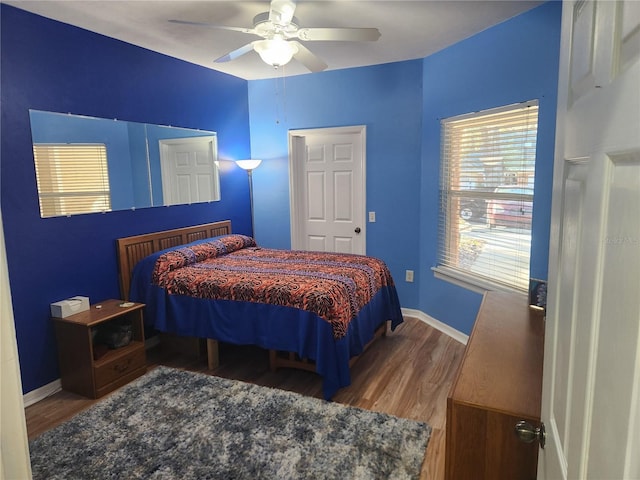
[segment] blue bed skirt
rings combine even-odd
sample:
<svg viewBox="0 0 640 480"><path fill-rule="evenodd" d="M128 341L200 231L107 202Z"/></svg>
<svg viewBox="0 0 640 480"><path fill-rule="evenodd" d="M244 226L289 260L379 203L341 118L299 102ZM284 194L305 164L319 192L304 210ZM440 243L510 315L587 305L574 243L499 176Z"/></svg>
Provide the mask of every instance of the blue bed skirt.
<svg viewBox="0 0 640 480"><path fill-rule="evenodd" d="M328 401L341 388L351 384L349 361L353 356L361 354L367 344L374 336L375 331L383 322L391 321L391 330L395 329L403 320L398 297L395 287L383 287L349 324L347 335L339 340L334 339L331 324L312 313L295 308L249 302L201 299L178 295L168 295L164 289L145 282L135 281L135 274L130 297L132 301L145 303L145 323L160 331L179 335L213 339L239 345L256 345L263 348L297 353L302 358L308 358L316 362L316 372L323 377L323 395Z"/></svg>

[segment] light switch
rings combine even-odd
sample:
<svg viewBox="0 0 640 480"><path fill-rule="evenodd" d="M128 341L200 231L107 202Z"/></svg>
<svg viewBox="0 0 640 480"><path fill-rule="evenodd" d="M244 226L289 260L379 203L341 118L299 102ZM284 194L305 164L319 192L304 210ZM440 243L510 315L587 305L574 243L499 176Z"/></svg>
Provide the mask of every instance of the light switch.
<svg viewBox="0 0 640 480"><path fill-rule="evenodd" d="M368 213L369 217L369 222L372 223L376 221L376 216L375 211L371 211Z"/></svg>

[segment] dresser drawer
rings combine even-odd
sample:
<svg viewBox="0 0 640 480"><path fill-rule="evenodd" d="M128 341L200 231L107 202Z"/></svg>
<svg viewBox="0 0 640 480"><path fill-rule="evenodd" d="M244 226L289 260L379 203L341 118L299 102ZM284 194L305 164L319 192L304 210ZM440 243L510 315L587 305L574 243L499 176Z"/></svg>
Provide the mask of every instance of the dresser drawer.
<svg viewBox="0 0 640 480"><path fill-rule="evenodd" d="M133 348L124 347L122 354L113 356L108 362L100 363L96 364L95 369L95 389L98 390L122 377L126 376L130 373L145 366L146 362L144 344L140 344Z"/></svg>

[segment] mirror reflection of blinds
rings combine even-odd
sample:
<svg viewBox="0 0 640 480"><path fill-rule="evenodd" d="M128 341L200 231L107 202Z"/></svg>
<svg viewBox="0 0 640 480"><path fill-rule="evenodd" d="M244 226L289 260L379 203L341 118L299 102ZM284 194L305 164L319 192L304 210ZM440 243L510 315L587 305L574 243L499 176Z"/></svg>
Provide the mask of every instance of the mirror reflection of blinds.
<svg viewBox="0 0 640 480"><path fill-rule="evenodd" d="M499 285L508 289L527 290L529 279L531 212L532 212L538 121L538 102L534 101L463 115L442 120L440 216L439 221L439 265L459 273L463 279L478 279L477 285ZM500 227L493 228L491 213L499 213Z"/></svg>
<svg viewBox="0 0 640 480"><path fill-rule="evenodd" d="M111 205L106 146L102 144L34 144L34 155L41 216L46 217L92 212L100 212L111 211Z"/></svg>

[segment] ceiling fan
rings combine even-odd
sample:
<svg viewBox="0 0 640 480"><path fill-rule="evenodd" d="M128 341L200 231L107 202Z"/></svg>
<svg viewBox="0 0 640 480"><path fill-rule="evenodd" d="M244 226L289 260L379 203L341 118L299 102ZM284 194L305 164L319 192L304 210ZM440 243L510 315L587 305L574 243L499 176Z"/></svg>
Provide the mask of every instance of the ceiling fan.
<svg viewBox="0 0 640 480"><path fill-rule="evenodd" d="M257 52L265 63L277 68L286 64L293 58L300 62L308 69L313 72L321 71L327 68L327 64L296 39L304 41L376 41L381 35L377 28L302 28L294 14L296 4L294 0L272 0L270 4L270 10L256 15L253 20L253 28L233 27L199 22L176 20L168 20L174 23L201 26L210 28L237 31L262 37L264 39L251 42L218 58L213 62L225 62L233 60L253 50Z"/></svg>

